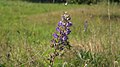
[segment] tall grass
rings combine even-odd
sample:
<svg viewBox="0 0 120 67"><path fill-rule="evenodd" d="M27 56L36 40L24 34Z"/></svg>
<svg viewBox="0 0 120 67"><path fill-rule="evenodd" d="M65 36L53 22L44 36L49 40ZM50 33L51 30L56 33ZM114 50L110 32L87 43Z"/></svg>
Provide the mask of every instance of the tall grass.
<svg viewBox="0 0 120 67"><path fill-rule="evenodd" d="M49 47L50 42L49 42L52 38L52 32L56 30L55 29L56 23L61 19L59 19L61 14L66 10L71 14L72 18L73 25L69 40L73 47L69 52L68 50L61 60L61 57L56 58L55 65L55 67L60 67L64 66L71 67L69 66L76 67L80 67L85 66L85 64L89 67L114 67L118 65L120 66L120 48L119 50L120 44L120 34L119 36L120 30L120 13L119 6L115 5L114 4L110 5L110 13L111 17L110 21L108 20L107 5L103 4L87 6L89 5L71 5L65 6L62 4L48 4L32 3L17 1L6 1L2 0L4 1L0 1L0 66L11 67L35 67L36 66L41 67L47 67L48 65L46 59L46 58L51 51L52 51ZM88 25L86 33L84 30L84 21L86 20L88 21ZM110 32L110 27L109 23L111 23L111 30Z"/></svg>

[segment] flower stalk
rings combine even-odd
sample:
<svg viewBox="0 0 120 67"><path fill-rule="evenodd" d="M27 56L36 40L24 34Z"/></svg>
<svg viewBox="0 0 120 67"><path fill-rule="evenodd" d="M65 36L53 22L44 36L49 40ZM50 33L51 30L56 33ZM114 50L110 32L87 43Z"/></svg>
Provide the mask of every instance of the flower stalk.
<svg viewBox="0 0 120 67"><path fill-rule="evenodd" d="M63 52L66 48L70 48L71 46L69 43L68 36L71 32L70 27L72 26L72 22L70 22L71 18L69 14L66 12L62 15L61 20L60 22L59 20L57 27L56 26L56 31L53 35L53 40L52 38L50 47L53 48L54 48L54 52L51 54L50 54L48 59L50 62L50 67L53 67L54 63L54 59L58 56L64 55L62 54Z"/></svg>

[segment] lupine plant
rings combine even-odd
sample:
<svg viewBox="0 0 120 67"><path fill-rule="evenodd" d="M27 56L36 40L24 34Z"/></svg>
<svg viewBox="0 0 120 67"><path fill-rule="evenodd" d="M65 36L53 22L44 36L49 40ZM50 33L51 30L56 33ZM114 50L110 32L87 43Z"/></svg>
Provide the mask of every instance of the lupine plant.
<svg viewBox="0 0 120 67"><path fill-rule="evenodd" d="M69 48L70 50L71 45L70 45L68 40L68 36L71 32L70 27L72 26L72 22L70 22L71 17L70 16L66 11L62 16L61 18L62 18L60 22L59 20L57 27L56 26L56 31L53 35L53 40L52 38L50 47L53 48L54 48L54 52L50 54L48 59L50 62L50 67L53 67L54 63L54 59L58 56L64 55L62 54L62 50L63 52L64 50Z"/></svg>
<svg viewBox="0 0 120 67"><path fill-rule="evenodd" d="M89 21L85 20L84 25L84 32L86 32L88 27L88 22Z"/></svg>

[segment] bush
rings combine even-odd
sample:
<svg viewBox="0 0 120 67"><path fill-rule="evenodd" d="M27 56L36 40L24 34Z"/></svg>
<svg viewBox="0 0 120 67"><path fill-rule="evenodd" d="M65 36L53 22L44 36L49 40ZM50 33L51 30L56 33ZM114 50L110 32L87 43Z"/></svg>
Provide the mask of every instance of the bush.
<svg viewBox="0 0 120 67"><path fill-rule="evenodd" d="M69 3L73 3L84 4L89 4L93 3L94 4L98 4L96 3L100 1L98 0L68 0Z"/></svg>

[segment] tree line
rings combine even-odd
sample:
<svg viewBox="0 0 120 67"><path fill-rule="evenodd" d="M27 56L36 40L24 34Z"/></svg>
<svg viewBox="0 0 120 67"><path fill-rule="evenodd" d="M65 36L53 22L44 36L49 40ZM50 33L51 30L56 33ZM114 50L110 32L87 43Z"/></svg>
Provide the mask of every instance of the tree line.
<svg viewBox="0 0 120 67"><path fill-rule="evenodd" d="M120 0L68 0L68 2L72 3L85 4L92 4L90 3L95 4L96 4L100 2L108 2L109 1L111 3L120 3Z"/></svg>
<svg viewBox="0 0 120 67"><path fill-rule="evenodd" d="M100 2L105 2L109 1L111 3L120 3L120 0L21 0L24 1L35 2L40 3L38 2L43 3L66 3L67 2L73 4L73 3L76 4L92 4L90 3L95 4L96 4Z"/></svg>

